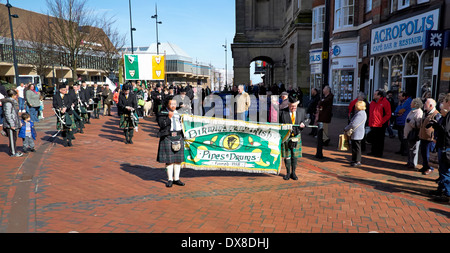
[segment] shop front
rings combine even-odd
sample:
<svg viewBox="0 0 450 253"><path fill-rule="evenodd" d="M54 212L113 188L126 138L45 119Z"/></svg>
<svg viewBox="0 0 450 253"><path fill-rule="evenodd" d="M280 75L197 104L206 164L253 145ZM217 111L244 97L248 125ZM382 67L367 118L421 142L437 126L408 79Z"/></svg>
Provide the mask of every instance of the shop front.
<svg viewBox="0 0 450 253"><path fill-rule="evenodd" d="M400 21L395 22L372 29L371 44L371 61L370 70L372 74L370 82L372 84L373 90L382 89L386 91L392 91L396 99L399 92L405 92L412 97L435 97L437 83L439 70L439 50L426 50L422 49L424 38L425 30L438 30L440 9L432 9L421 13L408 18L402 17Z"/></svg>
<svg viewBox="0 0 450 253"><path fill-rule="evenodd" d="M332 92L334 95L334 105L343 105L347 106L356 96L357 91L356 87L358 72L357 55L358 43L355 41L348 41L344 42L337 42L333 43L330 52L332 52L331 59L331 67L330 65L331 76L330 80Z"/></svg>

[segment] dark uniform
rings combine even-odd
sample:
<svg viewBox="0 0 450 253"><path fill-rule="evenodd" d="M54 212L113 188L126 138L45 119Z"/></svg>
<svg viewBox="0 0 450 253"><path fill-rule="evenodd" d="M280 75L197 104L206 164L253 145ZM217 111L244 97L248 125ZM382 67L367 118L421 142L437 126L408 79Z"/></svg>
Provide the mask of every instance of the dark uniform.
<svg viewBox="0 0 450 253"><path fill-rule="evenodd" d="M83 114L84 120L84 121L86 124L90 124L90 120L89 103L90 98L91 100L92 94L92 90L89 86L83 87L83 85L80 89L80 94L81 99L84 104L86 109L86 113Z"/></svg>
<svg viewBox="0 0 450 253"><path fill-rule="evenodd" d="M135 94L130 92L127 96L124 92L121 92L119 96L118 107L120 118L119 127L124 130L124 133L126 138L125 143L128 144L132 144L133 129L138 126L138 119L136 111L137 109L137 102ZM132 107L134 110L131 111L126 108L127 106ZM130 87L125 87L124 90L129 88Z"/></svg>
<svg viewBox="0 0 450 253"><path fill-rule="evenodd" d="M75 89L70 89L69 94L74 102L73 113L74 118L76 127L75 133L80 132L80 133L84 133L83 129L84 127L83 118L82 120L81 113L81 108L79 104L80 97L80 93L79 91L75 91Z"/></svg>
<svg viewBox="0 0 450 253"><path fill-rule="evenodd" d="M102 101L101 103L102 97L102 90L100 87L96 87L94 86L91 93L94 104L93 114L93 118L98 119L99 119L100 110L102 107Z"/></svg>
<svg viewBox="0 0 450 253"><path fill-rule="evenodd" d="M298 107L295 113L295 118L293 123L292 116L289 110L289 107L288 107L280 111L280 124L295 124L292 128L291 135L286 141L282 143L281 154L284 159L287 172L284 178L286 180L292 179L297 180L297 177L295 173L297 162L297 158L302 157L302 152L301 131L304 129L298 126L302 123L306 124L305 123L306 119L306 114L304 108L300 108ZM290 97L288 102L293 103L297 102L297 99Z"/></svg>
<svg viewBox="0 0 450 253"><path fill-rule="evenodd" d="M159 92L156 90L155 90L151 92L151 97L153 101L153 111L155 115L157 115L161 109L164 99L165 96L161 89L161 91Z"/></svg>
<svg viewBox="0 0 450 253"><path fill-rule="evenodd" d="M73 132L76 128L76 125L73 113L72 106L75 102L70 94L61 94L60 92L56 92L55 96L53 96L53 108L56 110L56 114L60 117L57 117L57 130L62 131L63 143L64 146L72 146ZM61 113L62 108L66 108L66 113Z"/></svg>

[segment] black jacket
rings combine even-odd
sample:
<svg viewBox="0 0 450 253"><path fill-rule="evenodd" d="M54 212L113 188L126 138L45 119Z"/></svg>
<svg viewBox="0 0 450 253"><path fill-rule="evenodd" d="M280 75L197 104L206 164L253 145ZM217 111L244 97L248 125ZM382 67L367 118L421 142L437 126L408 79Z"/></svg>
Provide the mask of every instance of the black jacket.
<svg viewBox="0 0 450 253"><path fill-rule="evenodd" d="M167 136L170 134L171 124L171 120L169 117L169 111L165 108L166 109L162 109L157 115L157 122L160 129L157 136L161 138Z"/></svg>
<svg viewBox="0 0 450 253"><path fill-rule="evenodd" d="M128 114L130 111L126 109L126 106L129 106L137 110L137 102L135 94L130 92L127 100L126 96L122 91L119 96L118 105L117 104L118 108L119 115L126 114Z"/></svg>
<svg viewBox="0 0 450 253"><path fill-rule="evenodd" d="M56 93L53 97L53 108L61 110L62 108L66 107L66 114L67 112L70 116L73 113L72 108L72 104L75 104L76 102L74 99L73 95L69 94L65 94L63 99L62 100L60 92L56 92Z"/></svg>
<svg viewBox="0 0 450 253"><path fill-rule="evenodd" d="M303 122L306 126L305 122L306 118L306 114L304 108L300 108L298 107L296 112L295 121L294 125L299 125ZM292 124L291 116L290 115L289 108L286 108L280 111L280 123L283 124ZM299 134L303 129L298 126L293 126L292 133L293 137Z"/></svg>

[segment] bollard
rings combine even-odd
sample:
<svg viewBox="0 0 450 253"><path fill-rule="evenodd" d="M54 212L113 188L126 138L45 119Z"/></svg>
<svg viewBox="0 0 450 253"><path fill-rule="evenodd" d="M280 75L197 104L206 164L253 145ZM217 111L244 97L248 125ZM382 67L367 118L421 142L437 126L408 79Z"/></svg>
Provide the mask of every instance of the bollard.
<svg viewBox="0 0 450 253"><path fill-rule="evenodd" d="M322 122L318 122L317 142L317 148L315 157L321 159L323 158L323 124Z"/></svg>

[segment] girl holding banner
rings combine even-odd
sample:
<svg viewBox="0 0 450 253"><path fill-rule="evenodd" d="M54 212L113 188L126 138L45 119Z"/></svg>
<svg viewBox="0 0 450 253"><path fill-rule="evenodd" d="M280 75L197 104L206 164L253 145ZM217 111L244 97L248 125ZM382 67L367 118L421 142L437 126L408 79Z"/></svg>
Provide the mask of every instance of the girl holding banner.
<svg viewBox="0 0 450 253"><path fill-rule="evenodd" d="M161 163L165 163L168 180L166 187L170 187L174 184L181 186L186 185L179 179L181 168L181 164L184 160L184 138L182 134L181 115L176 111L177 103L173 97L169 96L164 102L163 107L157 116L157 121L160 128L158 135L160 138L158 150L157 161Z"/></svg>

